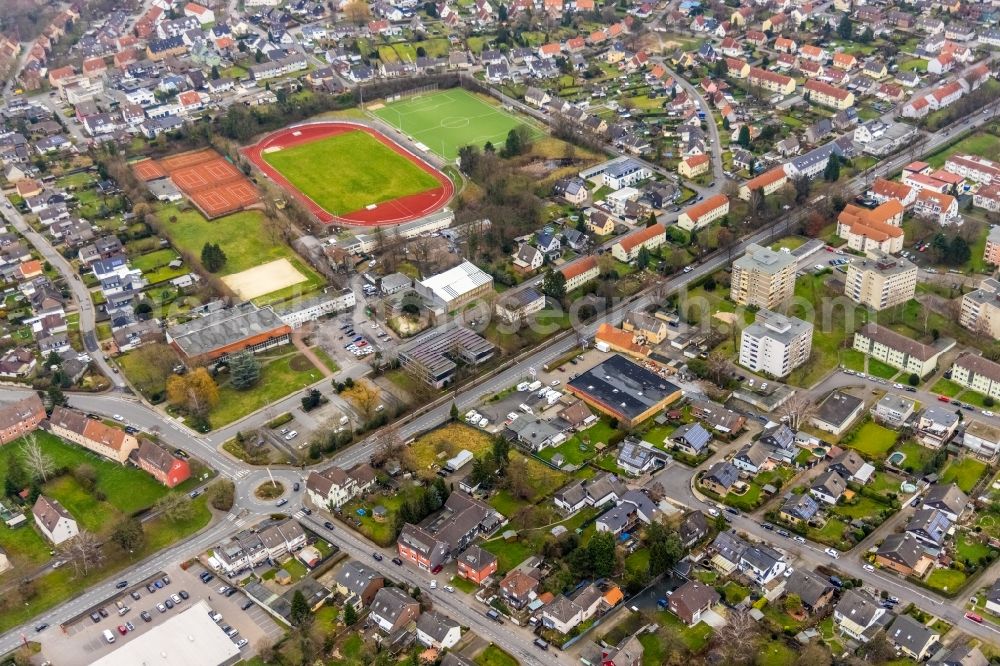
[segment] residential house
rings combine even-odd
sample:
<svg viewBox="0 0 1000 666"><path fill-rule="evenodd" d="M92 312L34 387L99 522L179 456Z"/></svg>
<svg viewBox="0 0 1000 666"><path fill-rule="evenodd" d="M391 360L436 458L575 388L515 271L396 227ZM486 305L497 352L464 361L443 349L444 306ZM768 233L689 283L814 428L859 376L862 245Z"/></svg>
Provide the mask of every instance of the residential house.
<svg viewBox="0 0 1000 666"><path fill-rule="evenodd" d="M848 481L858 483L863 485L869 481L876 469L869 463L868 463L853 449L848 448L832 459L828 469L836 472L842 477Z"/></svg>
<svg viewBox="0 0 1000 666"><path fill-rule="evenodd" d="M898 428L908 421L914 413L916 408L916 402L908 398L887 392L880 400L876 402L872 409L872 414L876 421L893 428Z"/></svg>
<svg viewBox="0 0 1000 666"><path fill-rule="evenodd" d="M852 589L845 592L834 610L834 620L837 628L841 633L864 643L868 642L880 626L879 622L888 612L872 598L862 591Z"/></svg>
<svg viewBox="0 0 1000 666"><path fill-rule="evenodd" d="M819 506L810 494L804 493L800 494L790 493L787 500L780 506L779 515L783 520L792 524L799 524L806 523L814 518L818 512Z"/></svg>
<svg viewBox="0 0 1000 666"><path fill-rule="evenodd" d="M58 405L53 410L49 420L49 430L54 434L79 445L107 458L123 464L128 460L130 455L139 445L136 437L116 427L110 426L99 420L88 418L85 414Z"/></svg>
<svg viewBox="0 0 1000 666"><path fill-rule="evenodd" d="M918 437L923 444L935 448L940 448L954 435L959 423L958 415L952 410L933 404L929 404L920 415L917 424Z"/></svg>
<svg viewBox="0 0 1000 666"><path fill-rule="evenodd" d="M521 609L537 598L537 590L540 583L538 575L533 575L534 569L525 570L520 567L509 572L500 583L500 592L503 598L504 602L515 609Z"/></svg>
<svg viewBox="0 0 1000 666"><path fill-rule="evenodd" d="M644 441L633 438L628 438L620 444L617 460L617 464L630 475L637 476L663 468L669 460L669 456L663 451Z"/></svg>
<svg viewBox="0 0 1000 666"><path fill-rule="evenodd" d="M77 522L73 517L57 500L40 494L32 508L32 513L36 525L49 542L56 546L75 537L79 534L79 528Z"/></svg>
<svg viewBox="0 0 1000 666"><path fill-rule="evenodd" d="M940 639L940 634L907 614L899 614L887 630L886 636L891 644L895 646L903 653L919 662L929 657L932 646L937 645Z"/></svg>
<svg viewBox="0 0 1000 666"><path fill-rule="evenodd" d="M959 517L969 507L969 497L960 490L955 483L950 484L935 484L930 487L925 494L921 507L925 509L929 508L938 510L942 513L952 522L957 522Z"/></svg>
<svg viewBox="0 0 1000 666"><path fill-rule="evenodd" d="M712 438L710 433L698 422L688 424L684 424L672 433L669 440L672 445L681 451L692 456L701 456L708 448Z"/></svg>
<svg viewBox="0 0 1000 666"><path fill-rule="evenodd" d="M835 471L829 470L815 479L812 484L809 492L816 498L830 505L835 505L847 488L847 482Z"/></svg>
<svg viewBox="0 0 1000 666"><path fill-rule="evenodd" d="M724 497L739 478L739 469L729 462L725 461L720 461L713 464L711 468L704 473L700 480L701 485L710 491L720 496Z"/></svg>
<svg viewBox="0 0 1000 666"><path fill-rule="evenodd" d="M25 397L16 401L0 404L0 445L6 444L35 430L46 417L44 405L36 393L32 392Z"/></svg>
<svg viewBox="0 0 1000 666"><path fill-rule="evenodd" d="M827 578L805 568L797 568L787 579L785 585L785 594L798 596L806 610L811 613L816 613L826 607L832 600L835 589Z"/></svg>
<svg viewBox="0 0 1000 666"><path fill-rule="evenodd" d="M461 638L461 625L444 614L432 610L421 614L417 620L416 629L416 636L418 641L425 646L437 649L449 649L455 646Z"/></svg>
<svg viewBox="0 0 1000 666"><path fill-rule="evenodd" d="M401 629L418 618L420 614L420 604L400 588L394 587L382 587L376 593L371 603L369 617L383 634L390 635Z"/></svg>
<svg viewBox="0 0 1000 666"><path fill-rule="evenodd" d="M338 508L351 500L364 494L371 488L375 481L375 472L367 463L360 463L347 470L334 466L321 471L312 471L306 481L306 492L311 501L317 506L327 508L331 507Z"/></svg>
<svg viewBox="0 0 1000 666"><path fill-rule="evenodd" d="M383 576L363 563L356 560L348 559L339 569L333 579L336 586L336 590L344 599L345 605L351 605L358 611L372 603L376 594L384 585L385 581Z"/></svg>
<svg viewBox="0 0 1000 666"><path fill-rule="evenodd" d="M134 450L134 458L137 465L152 476L158 481L169 488L173 488L186 480L190 477L190 466L186 459L174 456L161 446L147 439L141 439L138 448Z"/></svg>
<svg viewBox="0 0 1000 666"><path fill-rule="evenodd" d="M480 585L497 571L497 559L495 555L476 545L471 545L456 558L457 572L459 576Z"/></svg>
<svg viewBox="0 0 1000 666"><path fill-rule="evenodd" d="M720 601L720 596L712 587L696 581L688 581L675 590L668 599L669 610L688 626L694 626L700 622L703 614L708 611Z"/></svg>
<svg viewBox="0 0 1000 666"><path fill-rule="evenodd" d="M757 544L747 548L741 553L739 565L740 571L748 578L761 587L765 586L777 577L782 575L788 566L782 554L764 544Z"/></svg>
<svg viewBox="0 0 1000 666"><path fill-rule="evenodd" d="M875 564L905 576L915 575L921 577L935 561L928 553L922 542L909 533L894 533L887 536L879 546L875 554Z"/></svg>
<svg viewBox="0 0 1000 666"><path fill-rule="evenodd" d="M941 548L953 523L940 511L936 509L927 508L917 510L906 525L906 532L925 545L934 548Z"/></svg>
<svg viewBox="0 0 1000 666"><path fill-rule="evenodd" d="M695 510L689 513L683 519L678 527L678 533L684 546L689 549L704 539L709 533L709 527L708 520L703 512Z"/></svg>

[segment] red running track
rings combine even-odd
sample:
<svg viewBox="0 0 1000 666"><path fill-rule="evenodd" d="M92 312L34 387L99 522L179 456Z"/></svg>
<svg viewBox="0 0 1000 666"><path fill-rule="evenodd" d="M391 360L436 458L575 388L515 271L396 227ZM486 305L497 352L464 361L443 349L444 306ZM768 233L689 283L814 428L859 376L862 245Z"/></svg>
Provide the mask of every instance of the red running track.
<svg viewBox="0 0 1000 666"><path fill-rule="evenodd" d="M323 223L339 223L356 226L376 226L400 224L414 220L443 208L454 195L454 185L445 175L383 134L364 125L338 121L313 123L289 127L272 133L256 144L246 147L242 151L255 166L303 203ZM286 148L350 131L363 131L406 158L437 180L440 186L423 192L380 203L371 209L362 209L338 216L327 211L298 189L262 158L267 148Z"/></svg>

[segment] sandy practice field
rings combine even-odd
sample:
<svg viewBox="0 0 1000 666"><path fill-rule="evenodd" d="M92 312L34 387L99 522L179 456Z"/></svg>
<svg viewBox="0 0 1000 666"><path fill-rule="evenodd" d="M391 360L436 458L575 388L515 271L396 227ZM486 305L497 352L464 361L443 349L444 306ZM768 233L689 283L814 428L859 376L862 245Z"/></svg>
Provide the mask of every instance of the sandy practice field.
<svg viewBox="0 0 1000 666"><path fill-rule="evenodd" d="M222 277L222 281L242 299L249 300L265 294L271 293L290 286L307 281L307 277L301 274L288 260L283 258L237 273Z"/></svg>

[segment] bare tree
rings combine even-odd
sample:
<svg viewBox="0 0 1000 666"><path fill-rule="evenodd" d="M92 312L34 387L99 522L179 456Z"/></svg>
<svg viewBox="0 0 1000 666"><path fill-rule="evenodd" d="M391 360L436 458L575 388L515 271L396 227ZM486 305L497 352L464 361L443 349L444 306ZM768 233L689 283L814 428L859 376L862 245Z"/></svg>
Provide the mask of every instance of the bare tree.
<svg viewBox="0 0 1000 666"><path fill-rule="evenodd" d="M380 398L380 392L377 387L364 380L358 380L349 391L348 395L358 408L366 420L371 419L374 414Z"/></svg>
<svg viewBox="0 0 1000 666"><path fill-rule="evenodd" d="M729 613L726 624L715 632L715 641L717 648L724 656L724 663L737 665L751 663L756 655L756 649L760 639L759 627L747 611L734 611Z"/></svg>
<svg viewBox="0 0 1000 666"><path fill-rule="evenodd" d="M49 476L55 471L56 467L54 460L47 454L43 451L34 434L33 432L25 437L20 449L25 464L35 477L41 479L43 483L47 481Z"/></svg>
<svg viewBox="0 0 1000 666"><path fill-rule="evenodd" d="M378 467L382 466L389 460L400 456L404 447L403 441L395 424L390 424L374 434L374 442L370 459L373 466Z"/></svg>
<svg viewBox="0 0 1000 666"><path fill-rule="evenodd" d="M795 431L799 430L815 413L815 406L807 395L803 393L796 393L793 397L786 401L779 409L779 414L785 421L789 428Z"/></svg>
<svg viewBox="0 0 1000 666"><path fill-rule="evenodd" d="M86 575L103 560L104 554L100 543L96 535L86 530L82 530L74 538L59 545L59 551L63 557L71 562L77 575Z"/></svg>
<svg viewBox="0 0 1000 666"><path fill-rule="evenodd" d="M192 513L193 507L188 495L176 492L172 492L160 498L154 505L154 510L160 512L167 520L175 522L189 518Z"/></svg>
<svg viewBox="0 0 1000 666"><path fill-rule="evenodd" d="M726 383L726 379L731 369L731 364L728 358L724 354L716 352L711 352L707 359L707 364L709 373L712 380L717 386L724 387Z"/></svg>

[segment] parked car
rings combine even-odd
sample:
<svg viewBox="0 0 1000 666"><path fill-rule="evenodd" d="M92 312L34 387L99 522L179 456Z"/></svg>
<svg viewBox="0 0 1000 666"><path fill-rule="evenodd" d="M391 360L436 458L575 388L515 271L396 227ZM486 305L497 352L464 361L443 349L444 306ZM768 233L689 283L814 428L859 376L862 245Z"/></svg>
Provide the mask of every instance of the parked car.
<svg viewBox="0 0 1000 666"><path fill-rule="evenodd" d="M144 610L140 613L140 617L147 623L152 621L152 617L149 612Z"/></svg>
<svg viewBox="0 0 1000 666"><path fill-rule="evenodd" d="M377 552L373 552L372 555L373 559L377 561L381 561L383 560L383 556L379 553Z"/></svg>

